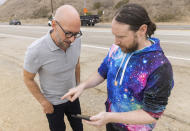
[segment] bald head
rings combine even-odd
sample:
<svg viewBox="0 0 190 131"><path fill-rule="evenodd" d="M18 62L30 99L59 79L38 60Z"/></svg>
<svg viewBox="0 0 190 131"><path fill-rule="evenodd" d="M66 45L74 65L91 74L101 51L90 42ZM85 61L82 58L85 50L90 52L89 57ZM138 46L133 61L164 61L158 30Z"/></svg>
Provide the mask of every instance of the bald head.
<svg viewBox="0 0 190 131"><path fill-rule="evenodd" d="M76 9L73 6L69 5L64 5L60 7L56 10L55 16L55 20L56 20L62 24L60 25L64 25L66 29L68 27L71 28L77 28L79 27L80 29L80 16Z"/></svg>

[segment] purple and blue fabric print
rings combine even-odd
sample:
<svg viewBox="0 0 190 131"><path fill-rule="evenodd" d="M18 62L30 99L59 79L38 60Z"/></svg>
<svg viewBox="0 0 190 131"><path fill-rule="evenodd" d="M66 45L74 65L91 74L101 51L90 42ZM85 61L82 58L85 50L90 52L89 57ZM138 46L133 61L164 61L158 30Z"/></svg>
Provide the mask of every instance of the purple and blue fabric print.
<svg viewBox="0 0 190 131"><path fill-rule="evenodd" d="M172 89L174 84L173 79L173 73L171 65L167 58L165 56L160 46L159 40L156 38L152 38L148 39L154 44L141 50L136 51L131 53L127 53L122 52L119 46L113 44L109 51L107 55L98 69L99 74L105 79L107 79L107 89L108 95L106 107L108 112L127 112L135 110L142 109L147 112L156 119L158 119L164 111L167 104L168 98ZM126 130L133 131L140 131L138 130L148 131L154 129L155 123L143 125L138 125L118 124L121 126L126 128Z"/></svg>

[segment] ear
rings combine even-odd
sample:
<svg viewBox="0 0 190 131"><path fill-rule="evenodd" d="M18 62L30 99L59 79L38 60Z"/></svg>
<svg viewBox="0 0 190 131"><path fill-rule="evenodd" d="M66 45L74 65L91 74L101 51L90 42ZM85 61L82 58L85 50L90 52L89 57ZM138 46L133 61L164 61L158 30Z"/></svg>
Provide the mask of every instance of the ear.
<svg viewBox="0 0 190 131"><path fill-rule="evenodd" d="M147 30L147 26L148 25L144 24L142 25L141 25L138 31L139 31L140 35L146 35Z"/></svg>
<svg viewBox="0 0 190 131"><path fill-rule="evenodd" d="M56 21L55 20L52 20L52 27L55 31Z"/></svg>

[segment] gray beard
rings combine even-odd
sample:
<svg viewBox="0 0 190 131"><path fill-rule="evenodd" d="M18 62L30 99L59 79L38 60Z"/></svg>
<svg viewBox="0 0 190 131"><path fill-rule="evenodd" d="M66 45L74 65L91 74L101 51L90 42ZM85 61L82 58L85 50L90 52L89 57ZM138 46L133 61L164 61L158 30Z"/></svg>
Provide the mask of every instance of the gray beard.
<svg viewBox="0 0 190 131"><path fill-rule="evenodd" d="M59 36L59 35L58 33L56 37L57 41L57 45L61 48L65 49L65 50L70 47L71 41L67 40L65 40L63 41ZM67 45L66 46L66 44L67 44Z"/></svg>

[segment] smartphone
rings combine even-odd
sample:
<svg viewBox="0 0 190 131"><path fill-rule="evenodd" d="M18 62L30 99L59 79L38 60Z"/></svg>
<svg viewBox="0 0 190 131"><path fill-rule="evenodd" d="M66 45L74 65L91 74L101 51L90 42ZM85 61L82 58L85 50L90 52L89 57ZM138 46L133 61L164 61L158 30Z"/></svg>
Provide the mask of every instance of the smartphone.
<svg viewBox="0 0 190 131"><path fill-rule="evenodd" d="M78 114L74 115L70 115L73 117L86 120L90 121L90 116Z"/></svg>

